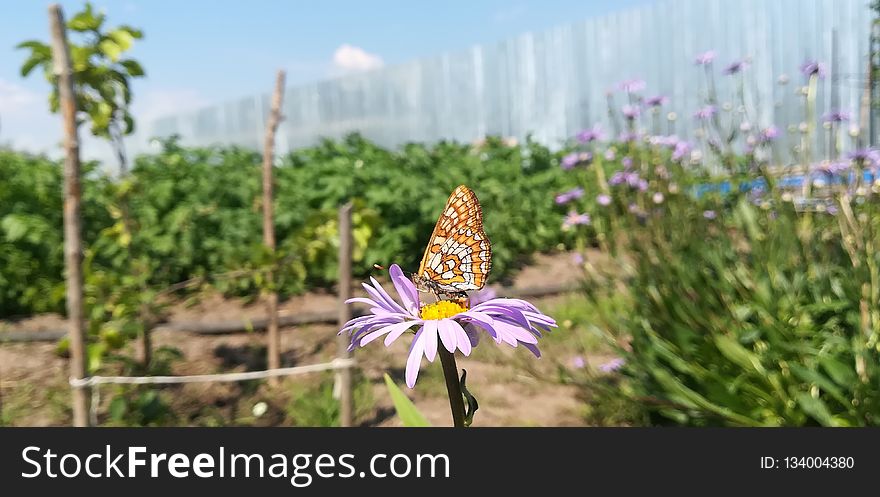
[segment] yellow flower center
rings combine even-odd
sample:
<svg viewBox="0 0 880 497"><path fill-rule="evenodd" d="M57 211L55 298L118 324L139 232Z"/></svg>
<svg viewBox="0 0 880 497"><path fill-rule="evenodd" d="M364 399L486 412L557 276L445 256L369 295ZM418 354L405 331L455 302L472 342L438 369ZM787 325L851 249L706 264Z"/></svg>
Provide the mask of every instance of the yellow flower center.
<svg viewBox="0 0 880 497"><path fill-rule="evenodd" d="M449 318L467 310L463 301L441 300L431 304L427 304L422 307L420 311L421 318L427 320L439 320Z"/></svg>

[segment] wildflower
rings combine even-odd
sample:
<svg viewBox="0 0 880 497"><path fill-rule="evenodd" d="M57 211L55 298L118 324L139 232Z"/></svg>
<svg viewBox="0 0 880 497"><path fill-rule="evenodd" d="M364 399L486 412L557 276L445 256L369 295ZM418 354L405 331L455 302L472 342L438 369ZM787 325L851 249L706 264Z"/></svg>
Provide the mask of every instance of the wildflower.
<svg viewBox="0 0 880 497"><path fill-rule="evenodd" d="M664 197L663 193L659 192L657 192L653 194L652 199L655 204L660 204L664 201Z"/></svg>
<svg viewBox="0 0 880 497"><path fill-rule="evenodd" d="M580 225L586 225L591 223L591 217L587 213L579 214L575 211L570 211L567 215L562 225L563 229L570 229L575 226Z"/></svg>
<svg viewBox="0 0 880 497"><path fill-rule="evenodd" d="M712 63L716 57L717 53L713 50L709 50L698 55L695 59L695 65L707 65Z"/></svg>
<svg viewBox="0 0 880 497"><path fill-rule="evenodd" d="M880 166L880 150L872 148L864 148L853 151L847 155L850 160L874 167Z"/></svg>
<svg viewBox="0 0 880 497"><path fill-rule="evenodd" d="M632 167L633 163L632 158L627 156L623 158L621 162L625 169L629 169Z"/></svg>
<svg viewBox="0 0 880 497"><path fill-rule="evenodd" d="M705 210L703 213L703 217L709 220L713 220L717 218L717 213L713 210Z"/></svg>
<svg viewBox="0 0 880 497"><path fill-rule="evenodd" d="M579 187L560 194L555 197L555 203L558 205L562 205L572 201L573 200L580 198L584 195L584 189Z"/></svg>
<svg viewBox="0 0 880 497"><path fill-rule="evenodd" d="M611 161L615 160L616 156L615 150L612 148L610 148L605 151L604 156L605 160L610 161Z"/></svg>
<svg viewBox="0 0 880 497"><path fill-rule="evenodd" d="M577 134L576 138L579 142L584 143L589 143L595 141L602 141L605 137L604 133L598 125L591 128L583 130Z"/></svg>
<svg viewBox="0 0 880 497"><path fill-rule="evenodd" d="M762 143L767 143L774 140L778 137L780 133L778 128L774 125L770 125L770 126L762 130L759 136L759 141Z"/></svg>
<svg viewBox="0 0 880 497"><path fill-rule="evenodd" d="M596 197L596 200L599 205L606 206L610 205L610 204L612 200L610 196L606 194L601 194Z"/></svg>
<svg viewBox="0 0 880 497"><path fill-rule="evenodd" d="M606 373L610 373L618 370L624 366L625 362L624 358L615 358L599 366L600 371Z"/></svg>
<svg viewBox="0 0 880 497"><path fill-rule="evenodd" d="M637 141L639 137L639 133L630 131L626 131L619 134L619 141L628 143Z"/></svg>
<svg viewBox="0 0 880 497"><path fill-rule="evenodd" d="M562 158L561 163L561 167L566 170L571 169L578 164L579 160L579 155L576 151L572 153L568 154Z"/></svg>
<svg viewBox="0 0 880 497"><path fill-rule="evenodd" d="M627 104L622 107L621 112L626 118L631 120L636 118L640 115L641 111L640 107L636 105L631 105Z"/></svg>
<svg viewBox="0 0 880 497"><path fill-rule="evenodd" d="M394 263L389 270L392 282L398 294L400 302L393 299L375 279L371 277L372 285L363 284L370 298L351 298L346 303L362 303L371 307L370 314L349 320L339 333L348 332L351 336L350 350L385 336L384 343L387 347L405 333L416 330L410 347L405 373L406 384L412 389L418 376L422 355L433 363L440 345L453 354L457 349L467 356L478 343L481 333L486 333L498 343L506 343L514 347L522 345L539 358L541 354L537 347L538 339L552 328L557 326L555 320L543 314L532 304L520 299L494 298L468 308L458 302L445 300L429 304L421 304L416 286L403 273L399 266Z"/></svg>
<svg viewBox="0 0 880 497"><path fill-rule="evenodd" d="M586 362L584 358L581 356L575 356L572 360L572 366L577 369L582 369L586 366Z"/></svg>
<svg viewBox="0 0 880 497"><path fill-rule="evenodd" d="M744 59L739 60L735 61L724 68L721 72L725 75L732 75L736 74L740 72L748 66L748 61Z"/></svg>
<svg viewBox="0 0 880 497"><path fill-rule="evenodd" d="M572 255L572 262L576 265L583 265L585 261L585 260L582 254L578 252L577 252Z"/></svg>
<svg viewBox="0 0 880 497"><path fill-rule="evenodd" d="M623 82L619 84L620 89L629 94L640 92L646 88L646 84L644 80L636 79L632 79Z"/></svg>
<svg viewBox="0 0 880 497"><path fill-rule="evenodd" d="M497 294L496 290L488 286L470 295L469 302L470 306L475 306L484 302L497 298Z"/></svg>
<svg viewBox="0 0 880 497"><path fill-rule="evenodd" d="M695 112L694 117L701 120L705 120L710 118L717 113L717 109L714 105L708 105Z"/></svg>
<svg viewBox="0 0 880 497"><path fill-rule="evenodd" d="M824 64L817 61L806 60L800 67L801 73L805 76L809 77L816 76L821 79L824 78L826 72Z"/></svg>
<svg viewBox="0 0 880 497"><path fill-rule="evenodd" d="M846 122L850 120L850 114L847 112L839 110L835 110L828 113L823 116L823 122L828 123L837 123Z"/></svg>
<svg viewBox="0 0 880 497"><path fill-rule="evenodd" d="M671 157L673 161L679 162L687 155L691 152L691 146L688 142L684 141L679 141L675 146Z"/></svg>
<svg viewBox="0 0 880 497"><path fill-rule="evenodd" d="M645 105L649 107L659 107L666 104L668 101L668 97L661 95L657 95L655 96L649 97L644 100Z"/></svg>

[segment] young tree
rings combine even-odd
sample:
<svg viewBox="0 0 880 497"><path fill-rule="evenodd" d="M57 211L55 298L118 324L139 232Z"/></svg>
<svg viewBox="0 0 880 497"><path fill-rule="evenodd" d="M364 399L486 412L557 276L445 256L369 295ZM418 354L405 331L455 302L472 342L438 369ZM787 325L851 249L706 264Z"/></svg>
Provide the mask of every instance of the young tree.
<svg viewBox="0 0 880 497"><path fill-rule="evenodd" d="M78 118L77 124L89 121L92 135L109 140L119 161L120 174L126 174L128 168L123 138L135 130L135 122L129 110L132 99L131 78L144 77L145 73L139 62L130 58L121 58L131 48L134 40L143 38L143 31L124 25L114 28L105 27L105 14L94 10L90 2L66 23L68 31L79 39L70 43ZM53 88L49 98L50 110L56 114L59 110L59 94L57 77L53 73L52 53L49 45L37 40L29 40L18 44L17 48L30 50L30 54L21 67L21 76L28 76L35 68L40 67Z"/></svg>

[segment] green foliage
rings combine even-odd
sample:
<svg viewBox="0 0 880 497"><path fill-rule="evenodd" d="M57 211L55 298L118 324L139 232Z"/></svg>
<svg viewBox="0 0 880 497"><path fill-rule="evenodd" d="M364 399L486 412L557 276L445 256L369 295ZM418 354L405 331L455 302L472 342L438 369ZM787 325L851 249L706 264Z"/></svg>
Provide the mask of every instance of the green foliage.
<svg viewBox="0 0 880 497"><path fill-rule="evenodd" d="M299 385L292 394L292 399L287 410L288 417L292 420L295 426L330 427L340 426L340 403L333 395L334 375L325 375L320 384L312 386ZM371 384L358 373L353 379L354 422L362 421L373 409L374 405Z"/></svg>
<svg viewBox="0 0 880 497"><path fill-rule="evenodd" d="M644 192L624 185L612 188L614 202L607 207L590 206L594 231L582 235L595 239L600 233L626 261L619 277L606 280L591 275L587 285L589 297L599 300L625 283L632 307L618 322L619 353L625 358L623 394L647 410L652 422L697 425L775 426L859 426L880 424L880 347L879 258L874 246L880 219L876 186L837 190L819 210L797 210L785 193L775 190L758 194L740 192L740 185L751 178L727 177L732 194L708 193L697 197L689 187L701 177L694 170L669 161L662 152L647 148L630 150L634 169L649 183ZM654 201L656 192L664 195L661 202Z"/></svg>
<svg viewBox="0 0 880 497"><path fill-rule="evenodd" d="M88 119L91 133L95 136L110 139L125 166L124 152L122 152L122 137L134 132L135 122L128 109L132 101L131 79L145 76L144 68L136 60L123 58L124 54L131 49L134 41L143 37L142 31L125 25L109 29L105 25L105 15L94 10L92 4L87 2L83 10L77 13L67 21L70 53L75 87L77 110L85 115L77 117L80 123ZM53 71L53 60L50 46L38 40L29 40L18 44L16 48L29 50L29 54L21 67L21 76L27 76L37 67L42 68L46 80L54 87L49 97L50 110L54 113L58 112L60 103L56 76Z"/></svg>
<svg viewBox="0 0 880 497"><path fill-rule="evenodd" d="M384 380L398 415L403 425L407 427L427 427L431 426L424 416L394 382L392 378L386 373L384 376Z"/></svg>
<svg viewBox="0 0 880 497"><path fill-rule="evenodd" d="M490 282L503 281L534 252L553 247L565 239L549 192L560 190L563 178L555 155L534 142L512 147L493 139L478 147L449 143L434 146L410 145L399 151L385 150L355 135L338 142L328 141L285 157L276 171L276 234L279 245L273 260L262 246L260 159L258 153L238 148L183 148L173 140L166 141L160 154L139 156L130 175L119 181L88 173L83 182L87 293L94 308L93 320L104 322L115 315L131 316L169 286L186 281L209 284L230 295L254 295L266 288L264 272L275 267L275 289L287 295L318 287L330 287L337 278L338 207L353 199L355 276L369 276L374 263L398 263L407 270L415 271L444 202L454 187L463 182L474 188L484 207L486 231L493 243L493 266ZM48 160L0 151L0 171L7 180L0 184L0 245L7 249L0 253L0 315L63 309L60 164ZM161 314L159 308L145 314Z"/></svg>
<svg viewBox="0 0 880 497"><path fill-rule="evenodd" d="M153 385L116 385L111 388L101 387L112 391L108 409L107 426L155 426L172 424L175 420L175 416L163 394L175 387L159 388ZM154 375L171 375L171 364L183 356L179 350L169 347L158 347L153 354L153 359L149 367L145 369L142 365L123 355L112 354L108 356L110 362L109 366L115 366L118 373L125 376Z"/></svg>

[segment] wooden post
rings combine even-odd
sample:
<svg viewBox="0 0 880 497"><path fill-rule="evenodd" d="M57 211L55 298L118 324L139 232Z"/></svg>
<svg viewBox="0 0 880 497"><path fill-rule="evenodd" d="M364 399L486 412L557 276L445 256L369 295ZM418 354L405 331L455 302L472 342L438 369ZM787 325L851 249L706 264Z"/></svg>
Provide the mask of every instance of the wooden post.
<svg viewBox="0 0 880 497"><path fill-rule="evenodd" d="M339 230L340 240L339 247L338 318L338 325L340 330L351 317L350 306L344 302L352 296L352 203L348 202L339 209ZM350 427L353 423L353 406L352 373L350 368L336 370L335 379L335 391L339 393L340 409L340 424L344 427ZM348 350L349 338L345 333L337 337L337 357L344 359L351 357Z"/></svg>
<svg viewBox="0 0 880 497"><path fill-rule="evenodd" d="M64 127L64 146L65 150L63 198L64 252L66 275L66 289L70 352L70 378L79 379L86 377L84 313L83 302L82 249L80 164L74 83L62 9L58 4L51 4L49 8L53 69L57 82ZM73 388L73 426L88 426L88 419L90 397L86 388Z"/></svg>
<svg viewBox="0 0 880 497"><path fill-rule="evenodd" d="M281 110L285 80L285 74L284 70L279 70L276 77L276 82L271 107L271 112L267 122L262 168L263 206L263 242L274 258L276 245L273 215L273 171L275 136L282 117ZM277 290L273 288L274 282L274 269L270 269L266 276L266 282L270 289L267 295L267 342L267 361L269 370L280 368L280 341L278 319L278 295ZM272 377L268 382L273 385L277 385L280 381L278 377Z"/></svg>

